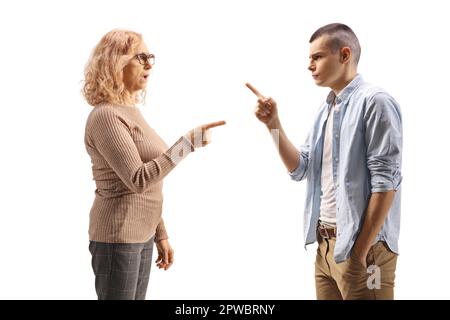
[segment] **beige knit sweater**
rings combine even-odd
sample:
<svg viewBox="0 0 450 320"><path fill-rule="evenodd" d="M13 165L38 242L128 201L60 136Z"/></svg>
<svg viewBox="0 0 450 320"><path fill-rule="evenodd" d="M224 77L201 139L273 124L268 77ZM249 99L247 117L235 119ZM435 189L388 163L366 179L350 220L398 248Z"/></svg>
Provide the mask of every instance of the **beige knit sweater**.
<svg viewBox="0 0 450 320"><path fill-rule="evenodd" d="M147 241L155 234L155 241L168 238L162 217L162 209L163 197L162 193L163 179L176 165L193 150L192 144L182 136L169 150L165 143L147 123L137 107L105 104L94 108L88 117L85 132L85 144L87 151L91 158L93 175L96 184L95 199L90 212L89 237L92 241L112 243L142 243Z"/></svg>

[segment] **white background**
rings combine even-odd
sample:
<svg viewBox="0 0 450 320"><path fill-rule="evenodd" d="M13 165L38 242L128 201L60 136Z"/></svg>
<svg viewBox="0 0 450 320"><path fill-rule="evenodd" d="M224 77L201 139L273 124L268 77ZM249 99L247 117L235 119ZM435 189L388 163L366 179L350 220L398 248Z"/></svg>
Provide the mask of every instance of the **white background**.
<svg viewBox="0 0 450 320"><path fill-rule="evenodd" d="M328 89L316 87L307 70L310 36L319 27L330 22L343 22L352 27L360 39L362 50L359 71L367 81L385 87L402 106L404 125L402 227L395 296L399 299L448 299L448 236L450 221L448 182L449 75L448 12L444 1L257 1L29 1L0 2L1 181L0 204L0 299L96 299L88 245L88 217L94 194L90 160L85 150L83 139L85 121L91 109L80 95L84 66L92 49L104 34L114 28L126 28L140 32L157 59L148 87L147 104L142 110L147 120L169 145L191 128L210 121L226 120L229 124L214 130L211 145L189 156L165 179L163 212L177 262L166 272L153 268L147 298L155 299L315 299L314 273L315 244L304 250L302 236L305 183L296 183L290 180L267 131L253 115L255 98L243 84L248 81L278 102L280 117L289 136L296 145L303 143L318 108L328 93Z"/></svg>

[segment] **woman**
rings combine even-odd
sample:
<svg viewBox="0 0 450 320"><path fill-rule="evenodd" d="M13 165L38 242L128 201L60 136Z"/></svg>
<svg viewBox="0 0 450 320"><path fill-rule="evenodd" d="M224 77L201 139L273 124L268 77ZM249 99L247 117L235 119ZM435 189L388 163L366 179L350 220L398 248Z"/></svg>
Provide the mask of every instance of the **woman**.
<svg viewBox="0 0 450 320"><path fill-rule="evenodd" d="M180 138L172 147L168 148L164 142L146 122L136 104L143 100L148 79L155 61L154 55L149 53L147 47L140 34L131 31L113 30L105 35L95 48L86 66L83 93L88 103L94 107L87 120L85 135L85 145L92 162L93 178L96 183L95 199L90 214L89 236L96 291L99 299L145 299L151 265L153 242L159 254L155 264L161 269L167 270L174 262L174 253L168 241L168 237L161 214L162 204L162 180L179 162L197 147L204 146L210 142L207 138L208 129L226 123L222 121L198 127Z"/></svg>

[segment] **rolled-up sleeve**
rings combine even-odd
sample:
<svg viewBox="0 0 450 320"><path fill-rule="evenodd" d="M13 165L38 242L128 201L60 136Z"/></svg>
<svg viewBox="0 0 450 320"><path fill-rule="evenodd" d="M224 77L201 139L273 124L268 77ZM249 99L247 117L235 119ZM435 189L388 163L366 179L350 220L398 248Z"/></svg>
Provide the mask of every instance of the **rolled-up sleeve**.
<svg viewBox="0 0 450 320"><path fill-rule="evenodd" d="M365 127L365 138L367 149L367 166L370 173L371 181L371 192L384 192L398 189L402 180L401 170L402 152L402 120L400 108L398 104L391 96L386 93L376 93L368 103L366 111L364 115Z"/></svg>
<svg viewBox="0 0 450 320"><path fill-rule="evenodd" d="M289 173L289 177L290 176L292 180L299 181L305 179L307 171L308 171L309 163L310 146L309 141L309 135L306 142L306 143L300 147L300 150L299 163L297 167L294 171L290 172Z"/></svg>

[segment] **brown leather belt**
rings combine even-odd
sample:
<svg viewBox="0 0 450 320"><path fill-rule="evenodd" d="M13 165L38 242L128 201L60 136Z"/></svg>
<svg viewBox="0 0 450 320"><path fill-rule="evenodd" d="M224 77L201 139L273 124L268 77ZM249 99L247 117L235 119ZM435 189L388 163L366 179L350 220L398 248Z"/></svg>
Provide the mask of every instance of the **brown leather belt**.
<svg viewBox="0 0 450 320"><path fill-rule="evenodd" d="M337 230L337 228L335 227L327 227L319 223L317 228L319 235L323 238L328 239L332 238L336 238Z"/></svg>

